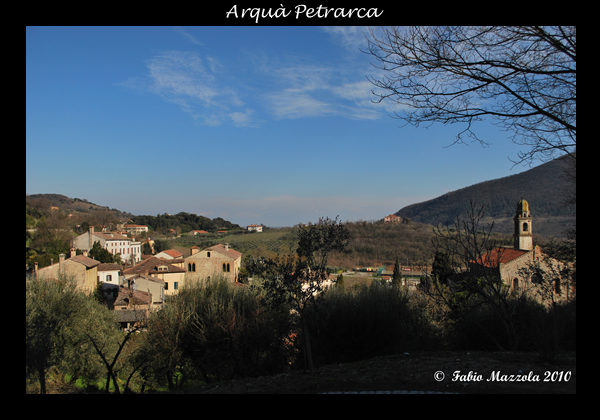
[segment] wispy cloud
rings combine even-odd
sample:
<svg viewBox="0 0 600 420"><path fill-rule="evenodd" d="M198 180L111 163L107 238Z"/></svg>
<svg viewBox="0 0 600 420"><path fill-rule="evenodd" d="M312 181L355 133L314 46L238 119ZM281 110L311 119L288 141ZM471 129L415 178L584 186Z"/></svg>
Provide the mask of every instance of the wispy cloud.
<svg viewBox="0 0 600 420"><path fill-rule="evenodd" d="M341 64L301 60L292 56L272 56L246 51L242 68L236 58L217 59L209 55L191 51L164 51L147 59L147 83L141 83L147 91L160 96L166 101L177 105L185 112L204 124L213 126L228 123L238 126L255 127L263 124L271 118L280 119L294 119L314 117L337 116L356 120L381 118L391 111L389 106L373 103L372 84L365 79L365 74L347 63ZM358 36L359 30L330 30L347 43ZM179 27L178 31L196 45L202 43ZM260 80L260 87L254 83ZM132 85L130 81L124 84Z"/></svg>
<svg viewBox="0 0 600 420"><path fill-rule="evenodd" d="M322 27L322 30L330 35L345 48L351 52L360 52L361 46L366 46L366 42L365 33L368 33L368 28L361 26L330 26L326 27Z"/></svg>
<svg viewBox="0 0 600 420"><path fill-rule="evenodd" d="M204 44L191 34L184 30L183 28L179 27L175 27L175 31L177 32L188 40L192 43L199 46L204 46Z"/></svg>
<svg viewBox="0 0 600 420"><path fill-rule="evenodd" d="M208 125L219 125L225 121L231 121L237 125L253 125L250 116L253 111L247 108L239 109L245 105L235 90L223 81L224 75L227 71L226 67L213 57L201 55L195 52L173 51L166 51L147 60L148 75L150 80L149 91L159 95L167 101L178 105L184 111Z"/></svg>

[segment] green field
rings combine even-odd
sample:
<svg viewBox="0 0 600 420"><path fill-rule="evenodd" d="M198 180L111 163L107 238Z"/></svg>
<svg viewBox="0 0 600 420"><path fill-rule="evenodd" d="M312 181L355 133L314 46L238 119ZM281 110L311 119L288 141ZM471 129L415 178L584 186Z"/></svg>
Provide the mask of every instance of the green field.
<svg viewBox="0 0 600 420"><path fill-rule="evenodd" d="M287 254L291 252L295 249L296 244L290 236L291 228L285 229L274 229L263 232L234 234L221 235L209 234L201 236L184 236L171 240L172 247L185 255L189 255L191 246L198 246L202 248L208 247L220 243L228 243L230 247L244 254L259 254L264 255L265 253L278 254Z"/></svg>

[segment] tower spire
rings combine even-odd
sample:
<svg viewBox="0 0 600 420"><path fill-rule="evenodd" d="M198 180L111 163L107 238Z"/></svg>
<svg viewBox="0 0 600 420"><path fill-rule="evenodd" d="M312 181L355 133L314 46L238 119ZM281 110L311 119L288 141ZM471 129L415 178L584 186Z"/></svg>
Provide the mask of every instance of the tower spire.
<svg viewBox="0 0 600 420"><path fill-rule="evenodd" d="M533 249L532 231L532 219L529 207L529 203L523 198L518 202L514 221L514 249L531 250Z"/></svg>

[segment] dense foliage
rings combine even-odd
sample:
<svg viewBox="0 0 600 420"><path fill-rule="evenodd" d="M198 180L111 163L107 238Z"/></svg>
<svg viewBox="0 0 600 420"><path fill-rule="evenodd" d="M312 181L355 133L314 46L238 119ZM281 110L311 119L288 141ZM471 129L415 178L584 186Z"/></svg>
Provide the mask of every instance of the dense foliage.
<svg viewBox="0 0 600 420"><path fill-rule="evenodd" d="M240 226L225 220L219 217L212 220L206 217L197 215L192 213L181 212L175 215L164 214L155 216L144 215L132 217L132 222L135 224L147 225L150 229L156 231L172 229L179 229L179 232L186 233L192 230L204 230L210 232L215 232L222 229L225 230L240 229Z"/></svg>

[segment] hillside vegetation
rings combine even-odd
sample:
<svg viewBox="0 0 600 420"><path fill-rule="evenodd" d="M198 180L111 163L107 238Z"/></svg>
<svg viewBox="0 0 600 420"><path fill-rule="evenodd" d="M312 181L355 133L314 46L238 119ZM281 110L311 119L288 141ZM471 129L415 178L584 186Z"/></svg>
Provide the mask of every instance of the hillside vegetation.
<svg viewBox="0 0 600 420"><path fill-rule="evenodd" d="M567 159L554 160L519 174L480 183L448 193L434 199L404 207L395 214L410 220L433 225L454 223L457 216L469 207L469 201L473 200L478 206L483 205L486 213L485 222L495 221L495 231L510 234L514 230L512 221L518 200L524 198L529 202L532 215L534 219L534 232L547 237L564 237L564 230L575 224L576 214L576 205L564 205L571 185L564 172L568 167Z"/></svg>

